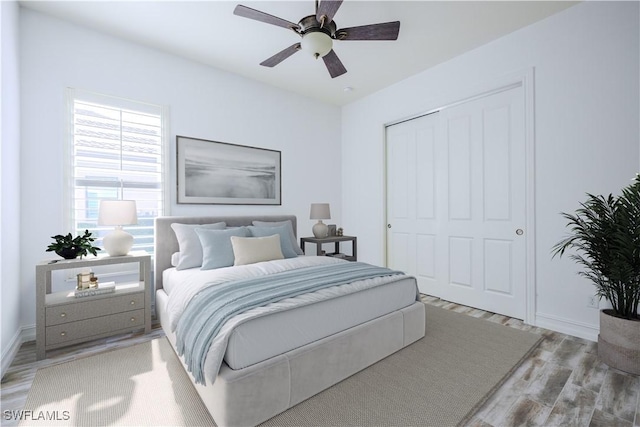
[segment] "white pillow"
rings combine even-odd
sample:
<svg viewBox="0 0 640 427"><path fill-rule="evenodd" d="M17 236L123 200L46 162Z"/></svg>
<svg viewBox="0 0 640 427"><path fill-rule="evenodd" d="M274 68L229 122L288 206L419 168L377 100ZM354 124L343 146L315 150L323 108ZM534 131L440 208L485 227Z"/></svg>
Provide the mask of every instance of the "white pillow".
<svg viewBox="0 0 640 427"><path fill-rule="evenodd" d="M273 235L264 237L243 237L231 236L231 242L235 259L234 265L243 265L279 259L284 259L281 248L280 235Z"/></svg>
<svg viewBox="0 0 640 427"><path fill-rule="evenodd" d="M304 255L304 253L301 249L295 236L294 230L293 229L293 225L291 220L279 221L268 222L264 221L256 221L258 220L252 222L253 225L259 227L274 227L278 226L287 225L289 230L289 235L291 242L291 246L297 255Z"/></svg>
<svg viewBox="0 0 640 427"><path fill-rule="evenodd" d="M190 268L199 267L202 265L203 254L201 242L194 230L196 228L201 228L219 230L223 230L226 226L226 222L221 222L210 224L190 224L172 223L171 228L173 229L179 244L180 259L176 267L177 271Z"/></svg>
<svg viewBox="0 0 640 427"><path fill-rule="evenodd" d="M180 252L174 252L171 257L171 264L174 268L175 267L179 264L180 258Z"/></svg>

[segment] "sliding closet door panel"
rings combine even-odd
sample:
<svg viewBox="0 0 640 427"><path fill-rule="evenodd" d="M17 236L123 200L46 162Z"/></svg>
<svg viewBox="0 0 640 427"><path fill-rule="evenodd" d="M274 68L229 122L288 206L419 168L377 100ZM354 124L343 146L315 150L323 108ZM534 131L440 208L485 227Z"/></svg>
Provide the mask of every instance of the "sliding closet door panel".
<svg viewBox="0 0 640 427"><path fill-rule="evenodd" d="M417 277L421 292L459 303L524 319L526 298L525 159L524 98L522 87L518 87L444 109L438 113L389 127L387 131L387 205L388 233L387 260L390 267L399 268Z"/></svg>
<svg viewBox="0 0 640 427"><path fill-rule="evenodd" d="M505 240L484 239L484 278L485 290L489 292L495 292L510 296L513 295L512 263L513 247L513 242Z"/></svg>
<svg viewBox="0 0 640 427"><path fill-rule="evenodd" d="M417 192L416 196L417 210L416 214L418 219L431 220L435 219L435 193L436 189L435 162L435 127L431 126L419 129L417 133L416 150L415 163L416 161L416 180Z"/></svg>
<svg viewBox="0 0 640 427"><path fill-rule="evenodd" d="M498 220L510 220L512 203L511 196L511 170L510 123L511 109L507 106L501 106L495 109L487 109L484 113L482 146L483 178L484 204L484 217L485 221Z"/></svg>
<svg viewBox="0 0 640 427"><path fill-rule="evenodd" d="M436 194L438 187L436 161L437 121L432 115L407 122L407 126L392 127L387 130L387 170L387 220L388 224L387 235L387 265L392 268L402 270L416 277L420 286L427 286L435 281L437 246L435 228L435 220L437 216ZM393 194L397 191L400 196Z"/></svg>

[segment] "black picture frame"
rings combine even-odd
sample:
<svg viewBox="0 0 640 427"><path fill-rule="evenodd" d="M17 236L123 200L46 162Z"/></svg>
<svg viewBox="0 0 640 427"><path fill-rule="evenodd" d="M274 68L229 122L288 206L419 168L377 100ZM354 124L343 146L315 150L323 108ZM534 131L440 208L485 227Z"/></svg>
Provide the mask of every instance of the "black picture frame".
<svg viewBox="0 0 640 427"><path fill-rule="evenodd" d="M281 151L182 136L176 136L177 166L177 204L267 205L281 205Z"/></svg>

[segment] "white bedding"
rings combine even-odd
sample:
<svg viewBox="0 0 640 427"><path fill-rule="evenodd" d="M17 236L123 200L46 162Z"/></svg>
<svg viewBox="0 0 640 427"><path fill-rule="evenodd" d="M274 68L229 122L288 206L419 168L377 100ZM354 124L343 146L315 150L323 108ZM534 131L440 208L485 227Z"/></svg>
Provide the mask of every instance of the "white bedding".
<svg viewBox="0 0 640 427"><path fill-rule="evenodd" d="M397 275L359 281L346 285L332 287L253 309L234 317L226 323L213 343L206 359L204 376L213 384L223 358L232 369L239 369L261 361L406 306L415 302L417 290L414 279L405 277L400 280ZM175 331L178 322L191 297L206 287L232 280L247 278L308 266L349 262L329 257L299 257L255 264L210 270L193 269L178 271L172 268L163 272L163 287L169 295L166 309L171 330ZM326 316L327 310L341 315ZM301 323L299 315L306 319ZM379 286L387 283L391 285Z"/></svg>

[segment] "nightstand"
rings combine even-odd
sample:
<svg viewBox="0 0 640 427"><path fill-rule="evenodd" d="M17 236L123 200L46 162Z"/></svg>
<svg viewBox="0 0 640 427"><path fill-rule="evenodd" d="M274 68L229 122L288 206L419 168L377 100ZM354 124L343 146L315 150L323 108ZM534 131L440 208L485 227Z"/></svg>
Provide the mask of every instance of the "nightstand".
<svg viewBox="0 0 640 427"><path fill-rule="evenodd" d="M36 264L36 301L37 305L36 322L36 347L37 359L45 359L46 351L91 340L142 329L147 333L151 331L151 257L145 251L136 251L124 256L113 257L107 256L89 257L71 260L44 261ZM74 290L52 293L51 285L52 271L58 270L91 268L99 266L122 264L137 263L139 267L139 280L128 283L117 283L115 292L79 298L75 297Z"/></svg>
<svg viewBox="0 0 640 427"><path fill-rule="evenodd" d="M350 261L357 261L357 237L351 236L331 236L324 238L306 237L300 238L300 246L302 251L306 253L305 248L305 243L312 243L316 244L316 255L320 256L321 255L336 257ZM346 255L340 252L340 242L351 242L352 248L351 255ZM326 243L335 243L335 251L332 253L324 253L321 246Z"/></svg>

